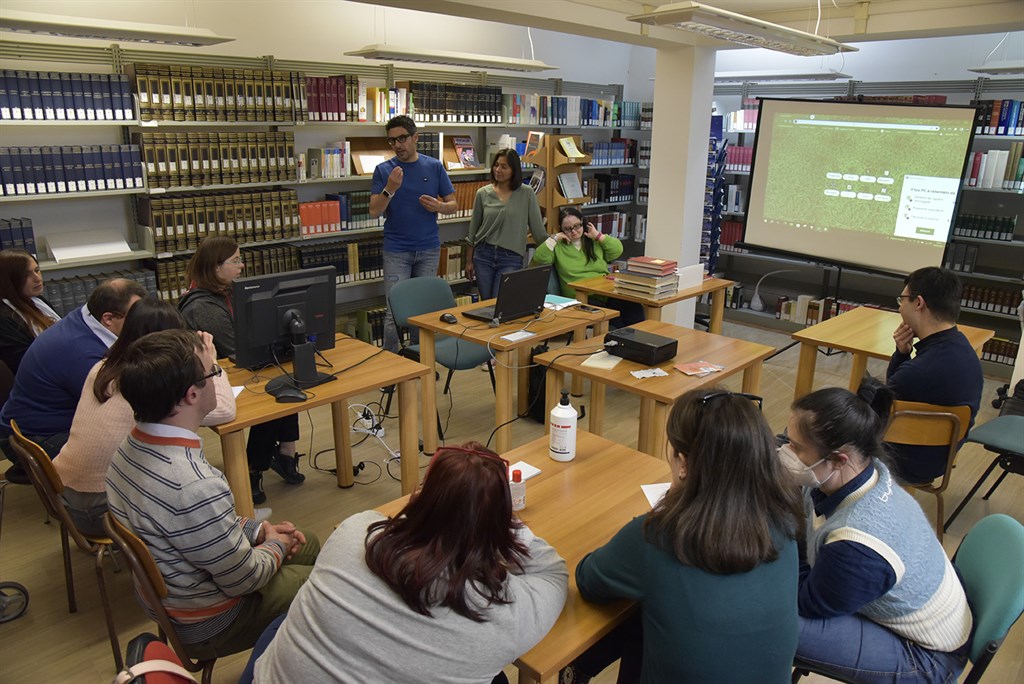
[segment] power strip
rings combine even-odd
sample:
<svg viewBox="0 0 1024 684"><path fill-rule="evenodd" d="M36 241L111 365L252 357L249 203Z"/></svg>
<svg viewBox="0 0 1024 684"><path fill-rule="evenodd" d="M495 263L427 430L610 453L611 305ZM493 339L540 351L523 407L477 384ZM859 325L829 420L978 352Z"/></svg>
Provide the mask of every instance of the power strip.
<svg viewBox="0 0 1024 684"><path fill-rule="evenodd" d="M382 438L385 436L385 431L382 425L375 428L357 427L352 427L352 433L365 434Z"/></svg>

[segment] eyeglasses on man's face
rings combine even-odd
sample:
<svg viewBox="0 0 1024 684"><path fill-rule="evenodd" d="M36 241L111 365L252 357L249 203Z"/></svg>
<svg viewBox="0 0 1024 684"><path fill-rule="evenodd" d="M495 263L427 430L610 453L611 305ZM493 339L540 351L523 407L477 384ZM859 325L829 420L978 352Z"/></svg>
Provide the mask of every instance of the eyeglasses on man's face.
<svg viewBox="0 0 1024 684"><path fill-rule="evenodd" d="M900 294L895 297L897 307L901 306L903 299L911 300L915 298L915 296L907 294Z"/></svg>
<svg viewBox="0 0 1024 684"><path fill-rule="evenodd" d="M211 378L222 376L223 370L218 364L214 363L208 373L195 380L189 388L200 384ZM187 396L189 390L187 388L184 396Z"/></svg>
<svg viewBox="0 0 1024 684"><path fill-rule="evenodd" d="M415 134L405 134L392 137L387 137L386 141L389 146L393 146L396 144L403 144Z"/></svg>
<svg viewBox="0 0 1024 684"><path fill-rule="evenodd" d="M732 397L732 396L744 398L752 401L756 403L759 411L763 411L763 397L748 393L725 391L711 393L700 398L699 402L701 407L705 407L710 403L717 399L724 397Z"/></svg>

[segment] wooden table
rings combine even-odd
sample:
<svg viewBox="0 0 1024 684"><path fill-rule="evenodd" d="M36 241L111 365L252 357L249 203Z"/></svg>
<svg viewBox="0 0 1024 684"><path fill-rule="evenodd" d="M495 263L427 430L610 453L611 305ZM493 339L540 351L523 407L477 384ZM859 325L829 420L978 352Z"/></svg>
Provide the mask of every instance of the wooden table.
<svg viewBox="0 0 1024 684"><path fill-rule="evenodd" d="M562 356L577 350L600 349L602 337L550 351L536 357L535 362L548 366L546 382L547 405L554 406L563 385L565 371L591 380L590 418L589 431L600 436L603 430L605 390L608 385L639 395L641 399L637 449L645 453L659 457L663 454L668 410L676 399L691 390L715 384L739 371L743 372L743 392L758 393L763 360L776 351L773 347L695 330L657 321L644 321L631 327L678 340L677 357L658 365L669 375L638 380L629 373L648 366L624 359L610 370L581 366L587 356ZM723 370L704 377L689 376L673 368L673 364L704 361L724 366Z"/></svg>
<svg viewBox="0 0 1024 684"><path fill-rule="evenodd" d="M548 457L548 440L544 436L502 455L512 463L522 460L541 469L541 473L527 481L527 506L519 515L536 535L549 542L565 560L569 573L569 593L565 607L549 633L535 646L516 661L520 684L555 683L560 670L627 618L632 611L633 603L623 600L608 604L590 604L583 600L576 587L575 567L586 554L608 542L617 531L634 517L647 512L650 507L639 486L670 480L671 474L666 460L651 457L582 430L577 434L577 455L574 461L566 463L555 462ZM387 515L395 515L407 501L407 496L376 509Z"/></svg>
<svg viewBox="0 0 1024 684"><path fill-rule="evenodd" d="M616 292L614 285L614 274L607 276L601 276L568 283L576 292L578 301L587 303L589 295L602 295L643 304L646 320L661 321L661 309L665 306L687 299L697 297L710 293L712 297L710 316L709 333L721 334L724 311L725 289L734 284L734 281L716 278L706 278L700 285L678 290L676 294L659 299L655 299L641 295Z"/></svg>
<svg viewBox="0 0 1024 684"><path fill-rule="evenodd" d="M903 320L898 312L866 307L858 307L828 320L792 334L793 338L801 344L794 399L798 399L811 391L819 347L833 348L851 353L853 360L850 373L849 389L854 392L860 384L866 369L868 357L888 360L896 349L892 334ZM957 326L980 356L982 347L994 335L993 331L962 325Z"/></svg>
<svg viewBox="0 0 1024 684"><path fill-rule="evenodd" d="M348 397L392 384L398 385L399 433L402 493L411 492L419 482L417 412L414 383L417 378L434 377L425 366L347 336L337 335L335 348L322 353L333 365L333 369L323 368L319 370L339 373L337 380L305 390L308 396L307 401L294 403L279 403L264 391L266 381L282 374L277 368L259 371L259 382L248 382L255 372L235 367L230 361L221 360L233 386L245 383L246 389L237 398L235 420L210 428L220 436L224 463L224 472L235 500L236 512L250 518L254 513L243 429L255 425L327 404L331 405L338 487L350 487L353 480ZM423 424L434 425L433 413L429 413ZM284 366L291 371L291 362Z"/></svg>
<svg viewBox="0 0 1024 684"><path fill-rule="evenodd" d="M598 307L595 313L584 312L575 306L557 311L545 309L539 319L522 319L493 327L487 323L464 317L461 312L492 304L497 300L492 299L412 317L408 321L420 329L420 362L433 370L436 361L435 350L435 335L439 334L457 338L487 347L492 351L495 361L495 379L496 391L495 426L510 422L515 416L513 398L513 371L518 369L518 413L523 414L528 407L528 350L539 342L572 332L577 340L585 339L587 326L594 326L596 334L603 334L607 329L607 321L617 316L618 311ZM423 452L430 454L436 451L438 443L435 421L431 418L436 410L436 381L433 372L421 381L423 417ZM495 439L495 449L499 454L511 449L511 424L498 429ZM525 328L536 335L514 342L502 339L502 336ZM454 324L443 323L439 317L444 313L453 313L459 321Z"/></svg>

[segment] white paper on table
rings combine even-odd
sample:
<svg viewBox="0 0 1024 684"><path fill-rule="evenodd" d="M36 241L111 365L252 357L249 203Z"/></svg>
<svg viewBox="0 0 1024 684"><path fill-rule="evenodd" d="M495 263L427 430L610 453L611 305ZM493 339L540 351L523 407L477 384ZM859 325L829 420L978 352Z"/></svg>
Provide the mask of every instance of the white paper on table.
<svg viewBox="0 0 1024 684"><path fill-rule="evenodd" d="M511 482L511 475L514 470L520 470L522 475L522 480L525 482L536 475L540 474L541 470L523 461L516 462L508 467L509 479Z"/></svg>
<svg viewBox="0 0 1024 684"><path fill-rule="evenodd" d="M586 367L591 367L605 370L614 368L623 358L612 355L604 351L600 351L590 356L579 365Z"/></svg>
<svg viewBox="0 0 1024 684"><path fill-rule="evenodd" d="M237 397L245 390L244 386L233 386L231 387L233 394L233 395L237 400Z"/></svg>
<svg viewBox="0 0 1024 684"><path fill-rule="evenodd" d="M47 245L56 262L73 259L131 253L131 249L124 237L118 231L110 230L95 230L93 231L81 231L48 235L46 239Z"/></svg>
<svg viewBox="0 0 1024 684"><path fill-rule="evenodd" d="M659 483L657 484L641 485L642 490L649 502L652 509L658 504L668 491L670 487L670 483Z"/></svg>

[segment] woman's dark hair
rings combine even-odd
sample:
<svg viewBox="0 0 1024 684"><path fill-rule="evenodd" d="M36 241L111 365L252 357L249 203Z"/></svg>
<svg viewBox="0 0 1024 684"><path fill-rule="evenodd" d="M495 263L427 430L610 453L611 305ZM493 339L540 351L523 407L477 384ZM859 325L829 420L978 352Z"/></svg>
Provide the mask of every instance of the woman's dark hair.
<svg viewBox="0 0 1024 684"><path fill-rule="evenodd" d="M202 341L197 332L185 329L171 329L154 332L144 335L130 344L125 352L118 381L120 392L132 407L135 419L140 422L157 423L171 415L179 402L193 385L203 387L208 380L201 379L207 371L203 368L198 355L202 348Z"/></svg>
<svg viewBox="0 0 1024 684"><path fill-rule="evenodd" d="M576 217L583 223L584 233L581 238L581 247L588 263L596 260L596 254L593 240L585 235L587 221L580 210L574 206L567 206L560 209L558 221L560 231L564 220L569 217Z"/></svg>
<svg viewBox="0 0 1024 684"><path fill-rule="evenodd" d="M778 457L773 434L754 401L719 388L706 388L688 392L675 402L668 417L667 434L672 451L685 457L686 478L662 499L645 520L645 534L650 541L673 553L680 562L713 574L725 575L750 571L761 563L775 560L778 556L777 540L780 534L793 538L801 533L804 517L799 490L794 487Z"/></svg>
<svg viewBox="0 0 1024 684"><path fill-rule="evenodd" d="M136 340L149 333L171 329L184 329L188 327L186 322L175 306L165 301L161 301L150 298L145 298L136 302L128 311L120 334L107 352L105 359L98 372L93 387L93 393L100 403L106 402L112 395L115 389L114 382L119 375L126 350Z"/></svg>
<svg viewBox="0 0 1024 684"><path fill-rule="evenodd" d="M230 285L226 285L216 276L216 268L232 257L239 247L235 239L227 236L211 236L202 240L187 267L186 275L191 287L196 287L220 294L226 295L230 294Z"/></svg>
<svg viewBox="0 0 1024 684"><path fill-rule="evenodd" d="M520 157L516 151L512 149L502 149L496 153L492 162L490 170L490 177L492 182L497 183L494 174L494 169L500 159L504 157L512 172L512 176L510 180L510 189L513 191L517 190L523 183L523 175Z"/></svg>
<svg viewBox="0 0 1024 684"><path fill-rule="evenodd" d="M894 399L892 390L875 378L866 374L856 394L846 389L835 387L818 390L802 397L793 403L792 408L801 434L822 458L829 458L836 452L851 448L865 458L887 460L887 454L882 439Z"/></svg>
<svg viewBox="0 0 1024 684"><path fill-rule="evenodd" d="M25 285L29 277L30 272L36 267L38 263L35 257L27 251L14 249L5 249L0 252L0 298L6 298L16 310L25 317L28 324L24 326L32 337L36 337L35 328L43 330L51 326L55 321L44 314L38 309L30 297L24 294Z"/></svg>
<svg viewBox="0 0 1024 684"><path fill-rule="evenodd" d="M476 622L484 622L484 615L474 608L469 592L475 592L488 604L507 604L505 581L509 570L520 569L527 550L515 533L520 524L513 516L506 463L497 454L475 441L460 447L443 447L433 456L421 489L395 517L371 524L367 529L365 561L370 570L388 584L415 613L429 616L431 607L442 606Z"/></svg>

